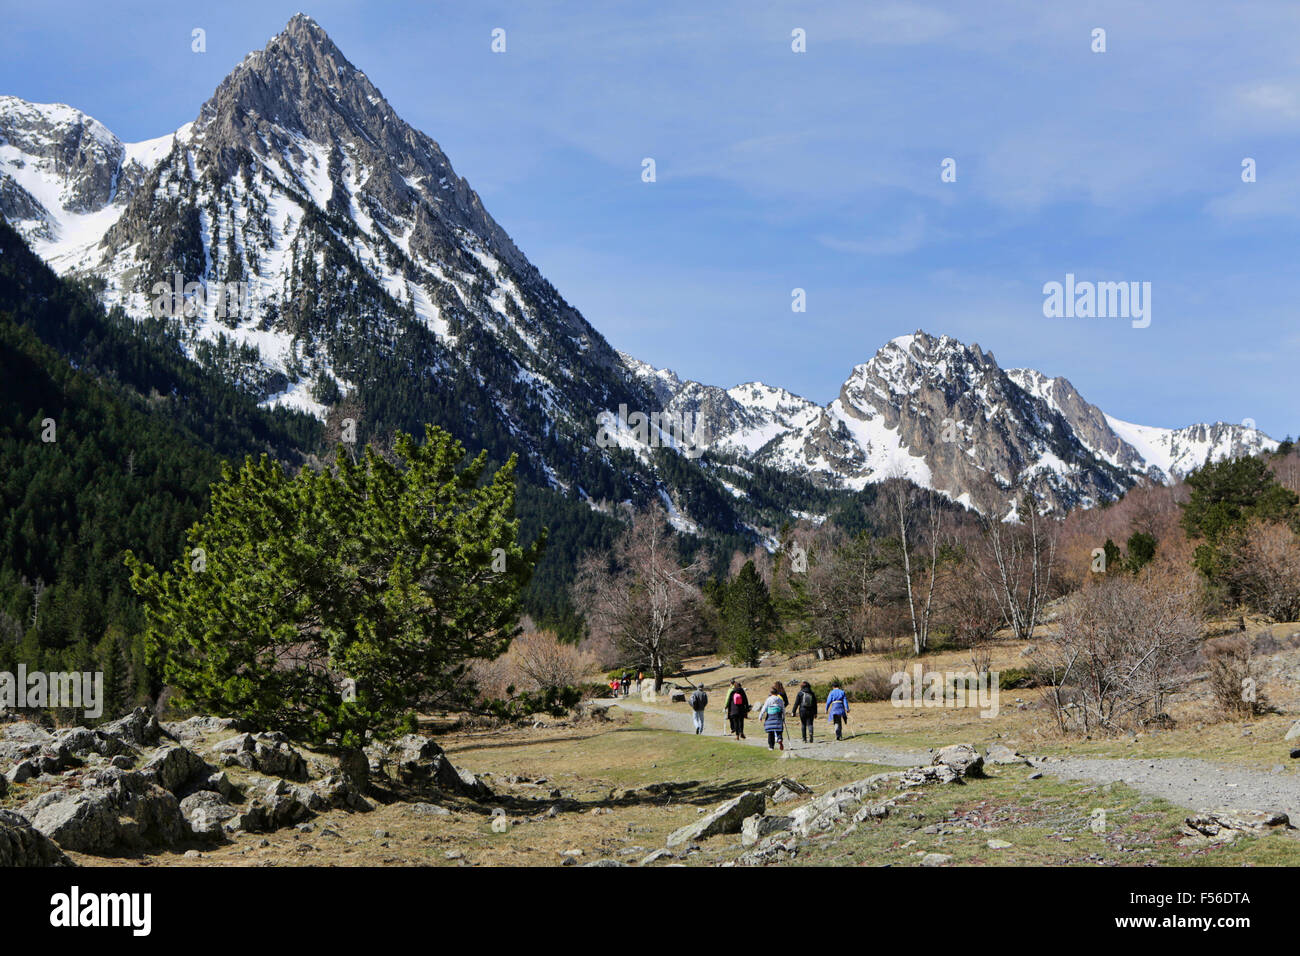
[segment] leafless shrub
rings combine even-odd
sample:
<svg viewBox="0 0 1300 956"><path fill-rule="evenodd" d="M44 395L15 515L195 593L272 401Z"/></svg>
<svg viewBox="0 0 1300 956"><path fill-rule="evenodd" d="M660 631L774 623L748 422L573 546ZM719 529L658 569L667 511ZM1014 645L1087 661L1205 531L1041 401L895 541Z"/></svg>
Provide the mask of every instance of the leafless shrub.
<svg viewBox="0 0 1300 956"><path fill-rule="evenodd" d="M1187 682L1194 650L1203 632L1197 605L1195 580L1189 575L1157 575L1146 573L1137 577L1126 575L1111 577L1081 589L1062 613L1056 629L1042 639L1042 662L1055 688L1052 692L1058 726L1063 732L1114 732L1139 726L1141 722L1165 712L1168 696ZM1076 691L1073 702L1065 701L1065 688Z"/></svg>
<svg viewBox="0 0 1300 956"><path fill-rule="evenodd" d="M1291 621L1300 618L1300 537L1285 525L1271 522L1254 522L1246 529L1230 552L1225 582L1234 588L1248 607L1277 621Z"/></svg>
<svg viewBox="0 0 1300 956"><path fill-rule="evenodd" d="M863 701L882 701L890 699L894 686L891 673L883 668L877 668L860 675L855 678L846 689L852 699Z"/></svg>
<svg viewBox="0 0 1300 956"><path fill-rule="evenodd" d="M1243 634L1205 642L1203 650L1208 666L1209 682L1214 699L1222 713L1229 717L1244 717L1266 713L1269 709L1269 703L1260 685L1262 679L1250 638Z"/></svg>
<svg viewBox="0 0 1300 956"><path fill-rule="evenodd" d="M481 695L488 699L506 699L516 693L579 685L598 669L599 664L594 656L573 645L562 643L551 632L528 632L515 637L505 654L493 660L480 660L473 663L473 677Z"/></svg>

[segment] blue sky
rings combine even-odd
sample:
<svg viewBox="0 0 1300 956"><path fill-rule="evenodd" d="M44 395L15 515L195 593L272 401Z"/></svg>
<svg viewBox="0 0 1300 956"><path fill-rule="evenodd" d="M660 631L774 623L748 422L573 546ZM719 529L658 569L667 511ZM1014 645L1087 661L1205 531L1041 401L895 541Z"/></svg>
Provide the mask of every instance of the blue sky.
<svg viewBox="0 0 1300 956"><path fill-rule="evenodd" d="M1251 418L1276 438L1299 432L1300 303L1300 4L1289 2L1032 2L857 2L454 3L123 3L4 3L0 5L0 91L38 102L64 102L85 110L127 141L156 137L189 121L225 74L301 9L314 17L408 122L432 136L527 255L616 347L691 378L722 385L761 379L823 402L889 338L919 328L977 342L1007 367L1026 365L1069 378L1086 398L1121 419L1162 426ZM1042 286L1068 273L1082 279L1151 282L1152 322L1138 330L1123 318L1045 319ZM790 312L794 287L806 289L807 313ZM957 181L940 182L940 162L956 159ZM640 181L644 157L656 160L657 183ZM207 53L191 52L193 28L206 30ZM495 27L506 29L506 53L489 50ZM806 30L807 53L790 50L794 28ZM1240 179L1245 156L1257 161L1257 182ZM1093 29L1106 30L1106 53L1091 52Z"/></svg>

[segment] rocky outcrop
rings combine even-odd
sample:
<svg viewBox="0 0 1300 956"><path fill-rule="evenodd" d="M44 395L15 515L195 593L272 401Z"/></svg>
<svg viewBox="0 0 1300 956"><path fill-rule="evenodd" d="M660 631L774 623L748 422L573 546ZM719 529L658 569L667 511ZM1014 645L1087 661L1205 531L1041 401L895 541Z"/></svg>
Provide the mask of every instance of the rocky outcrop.
<svg viewBox="0 0 1300 956"><path fill-rule="evenodd" d="M139 770L140 775L151 782L175 794L180 794L194 788L194 784L207 780L216 770L195 753L180 745L160 747Z"/></svg>
<svg viewBox="0 0 1300 956"><path fill-rule="evenodd" d="M0 810L0 867L28 867L73 866L72 862L60 848L48 837L33 827L26 817L9 810Z"/></svg>
<svg viewBox="0 0 1300 956"><path fill-rule="evenodd" d="M672 832L665 843L670 848L677 847L716 835L741 832L744 820L748 817L763 813L767 799L762 792L747 791L728 801L695 822Z"/></svg>
<svg viewBox="0 0 1300 956"><path fill-rule="evenodd" d="M293 748L284 734L277 732L263 733L240 733L216 743L212 748L220 757L225 766L241 766L254 771L297 781L308 780L307 762L300 752Z"/></svg>
<svg viewBox="0 0 1300 956"><path fill-rule="evenodd" d="M1244 835L1257 836L1274 832L1296 829L1290 824L1288 815L1281 811L1214 809L1200 811L1186 818L1181 832L1193 840L1207 839L1213 842L1230 842Z"/></svg>
<svg viewBox="0 0 1300 956"><path fill-rule="evenodd" d="M1032 762L1017 751L1002 744L990 744L986 750L984 761L990 765L1028 765Z"/></svg>
<svg viewBox="0 0 1300 956"><path fill-rule="evenodd" d="M478 800L491 797L491 789L473 774L455 768L440 746L430 738L412 734L390 742L376 742L365 749L372 772L387 777L401 784L418 787L431 786L446 793L460 794Z"/></svg>
<svg viewBox="0 0 1300 956"><path fill-rule="evenodd" d="M147 845L172 845L184 838L188 830L175 796L137 773L108 768L87 779L80 790L54 790L41 795L21 808L21 812L37 830L66 849L92 853L137 848Z"/></svg>
<svg viewBox="0 0 1300 956"><path fill-rule="evenodd" d="M180 808L192 833L199 839L216 839L223 836L225 824L239 815L238 811L230 805L228 800L216 791L205 790L194 793L180 801Z"/></svg>
<svg viewBox="0 0 1300 956"><path fill-rule="evenodd" d="M99 730L103 733L135 748L152 747L159 745L161 737L161 728L154 714L146 707L139 707L129 715L101 726Z"/></svg>
<svg viewBox="0 0 1300 956"><path fill-rule="evenodd" d="M958 777L976 777L982 775L984 759L972 745L964 743L947 745L935 752L931 765L949 767Z"/></svg>
<svg viewBox="0 0 1300 956"><path fill-rule="evenodd" d="M743 846L752 846L764 838L776 833L792 831L793 827L793 819L788 816L770 816L758 814L745 818L742 824L741 833L741 841Z"/></svg>

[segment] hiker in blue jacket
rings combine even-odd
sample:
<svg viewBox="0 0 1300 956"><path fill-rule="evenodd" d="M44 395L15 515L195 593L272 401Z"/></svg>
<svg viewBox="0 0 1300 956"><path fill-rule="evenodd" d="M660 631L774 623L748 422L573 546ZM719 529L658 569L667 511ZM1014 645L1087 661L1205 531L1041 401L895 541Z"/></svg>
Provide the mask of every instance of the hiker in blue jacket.
<svg viewBox="0 0 1300 956"><path fill-rule="evenodd" d="M828 721L834 724L836 739L842 740L843 725L846 724L849 711L847 696L841 687L839 681L834 681L825 702Z"/></svg>

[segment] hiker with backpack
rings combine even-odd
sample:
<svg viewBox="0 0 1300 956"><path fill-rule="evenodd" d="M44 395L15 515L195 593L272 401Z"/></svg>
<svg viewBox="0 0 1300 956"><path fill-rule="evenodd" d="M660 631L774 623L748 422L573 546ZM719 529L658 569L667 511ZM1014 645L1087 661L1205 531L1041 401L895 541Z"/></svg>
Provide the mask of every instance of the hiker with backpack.
<svg viewBox="0 0 1300 956"><path fill-rule="evenodd" d="M842 740L843 727L847 722L849 710L847 696L841 687L839 680L834 682L826 700L826 711L829 722L834 723L836 740Z"/></svg>
<svg viewBox="0 0 1300 956"><path fill-rule="evenodd" d="M802 681L791 712L791 716L799 716L801 724L801 735L804 742L813 743L814 726L818 701L808 681Z"/></svg>
<svg viewBox="0 0 1300 956"><path fill-rule="evenodd" d="M704 733L705 724L704 719L706 709L708 705L708 696L703 685L699 685L692 694L688 700L694 718L695 731L697 735Z"/></svg>
<svg viewBox="0 0 1300 956"><path fill-rule="evenodd" d="M765 700L762 711L764 722L763 726L768 735L768 742L769 750L773 750L777 745L784 752L784 743L783 738L785 723L784 719L786 702L783 687L780 682L775 682L771 689L769 697Z"/></svg>
<svg viewBox="0 0 1300 956"><path fill-rule="evenodd" d="M744 722L750 708L746 693L738 680L733 680L728 696L727 713L731 731L737 740L745 739Z"/></svg>
<svg viewBox="0 0 1300 956"><path fill-rule="evenodd" d="M789 706L789 699L785 688L782 682L778 680L773 684L772 692L778 695L781 699L783 703L783 709Z"/></svg>

